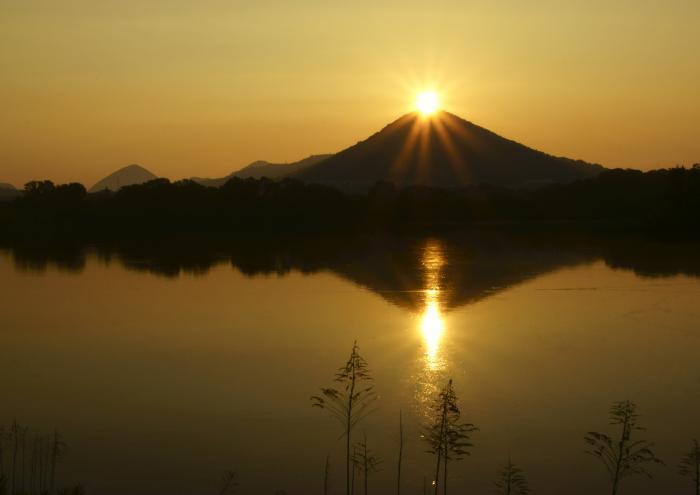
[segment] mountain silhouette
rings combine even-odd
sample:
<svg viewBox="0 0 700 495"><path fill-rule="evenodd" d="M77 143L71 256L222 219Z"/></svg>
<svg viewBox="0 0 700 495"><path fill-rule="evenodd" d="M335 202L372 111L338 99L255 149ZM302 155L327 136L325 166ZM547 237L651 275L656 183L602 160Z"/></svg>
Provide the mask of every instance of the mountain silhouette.
<svg viewBox="0 0 700 495"><path fill-rule="evenodd" d="M116 191L122 187L137 184L141 184L158 178L157 176L139 165L133 164L118 170L97 182L89 191L91 193L107 190Z"/></svg>
<svg viewBox="0 0 700 495"><path fill-rule="evenodd" d="M258 179L264 177L275 180L280 179L301 171L322 161L332 156L329 154L321 154L319 155L312 155L296 162L288 163L273 163L265 161L256 161L222 178L209 179L205 178L193 177L191 180L205 186L212 187L220 187L232 178L253 178Z"/></svg>
<svg viewBox="0 0 700 495"><path fill-rule="evenodd" d="M11 200L21 195L20 191L15 188L12 184L6 183L0 183L0 201Z"/></svg>
<svg viewBox="0 0 700 495"><path fill-rule="evenodd" d="M604 170L602 166L565 158L552 156L507 139L447 112L440 112L427 119L415 112L405 115L375 134L319 163L297 173L293 177L309 182L323 183L347 190L359 190L366 189L379 181L389 181L399 186L422 185L440 187L457 187L480 184L514 187L531 187L552 183L564 183L594 176Z"/></svg>

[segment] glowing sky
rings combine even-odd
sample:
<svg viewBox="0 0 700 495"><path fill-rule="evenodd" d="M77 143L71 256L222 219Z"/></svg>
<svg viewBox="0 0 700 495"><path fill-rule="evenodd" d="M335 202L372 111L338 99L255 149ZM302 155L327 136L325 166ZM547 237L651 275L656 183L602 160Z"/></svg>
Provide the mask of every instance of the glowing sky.
<svg viewBox="0 0 700 495"><path fill-rule="evenodd" d="M412 108L416 92L427 87L438 89L444 108L505 136L548 152L614 166L653 167L700 162L700 4L699 0L449 1L207 0L1 0L0 5L0 181L20 185L33 178L92 183L121 166L138 162L157 174L175 179L190 176L223 176L253 160L292 161L311 154L334 152L357 142Z"/></svg>

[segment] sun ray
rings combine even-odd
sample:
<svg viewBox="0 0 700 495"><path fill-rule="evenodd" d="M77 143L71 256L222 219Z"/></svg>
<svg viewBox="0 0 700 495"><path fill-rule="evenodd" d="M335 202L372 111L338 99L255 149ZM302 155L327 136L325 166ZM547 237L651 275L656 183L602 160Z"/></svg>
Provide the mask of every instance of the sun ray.
<svg viewBox="0 0 700 495"><path fill-rule="evenodd" d="M418 159L413 179L419 183L430 183L431 174L430 151L430 128L432 125L432 121L429 121L422 124L419 137L418 150Z"/></svg>
<svg viewBox="0 0 700 495"><path fill-rule="evenodd" d="M477 149L483 148L484 144L476 138L476 136L467 129L453 117L454 118L445 119L445 124L448 130L462 138L466 141L473 147Z"/></svg>
<svg viewBox="0 0 700 495"><path fill-rule="evenodd" d="M418 142L419 134L421 130L421 123L416 120L412 123L408 138L405 141L399 153L392 163L391 168L391 175L392 180L396 179L396 185L401 185L406 175L407 171L406 163Z"/></svg>
<svg viewBox="0 0 700 495"><path fill-rule="evenodd" d="M469 182L470 178L466 165L464 157L460 154L455 145L444 118L434 120L436 133L447 153L450 166L457 176L460 182L464 184Z"/></svg>

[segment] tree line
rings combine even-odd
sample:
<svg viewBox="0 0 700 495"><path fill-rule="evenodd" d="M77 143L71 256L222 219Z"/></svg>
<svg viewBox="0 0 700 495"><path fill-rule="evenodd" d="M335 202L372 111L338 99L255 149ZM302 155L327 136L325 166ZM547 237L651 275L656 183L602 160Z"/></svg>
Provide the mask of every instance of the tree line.
<svg viewBox="0 0 700 495"><path fill-rule="evenodd" d="M11 237L127 238L159 235L182 236L202 234L232 237L258 232L266 233L345 232L376 230L421 230L452 229L479 223L518 223L547 222L601 224L619 228L654 229L695 236L700 226L700 163L689 168L679 167L645 172L619 169L605 171L596 177L567 184L556 184L533 189L514 189L485 185L454 189L412 186L399 189L389 182L376 183L366 194L352 194L319 184L309 184L291 179L282 180L233 178L220 188L206 187L189 180L171 182L166 179L157 179L143 184L124 187L116 192L87 193L84 186L76 183L56 185L49 181L34 181L26 184L22 196L13 201L0 203L0 235Z"/></svg>

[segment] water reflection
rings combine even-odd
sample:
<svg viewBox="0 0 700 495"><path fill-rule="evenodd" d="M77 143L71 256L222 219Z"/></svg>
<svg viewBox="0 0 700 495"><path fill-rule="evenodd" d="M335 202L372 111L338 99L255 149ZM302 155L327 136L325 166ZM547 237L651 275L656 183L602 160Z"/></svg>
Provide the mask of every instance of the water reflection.
<svg viewBox="0 0 700 495"><path fill-rule="evenodd" d="M425 289L423 290L424 306L420 325L425 347L425 362L426 368L432 371L441 370L444 366L444 360L440 351L440 347L445 327L441 311L441 300L442 290L441 283L443 268L446 262L441 244L435 240L428 240L422 254L422 264L425 276Z"/></svg>
<svg viewBox="0 0 700 495"><path fill-rule="evenodd" d="M387 459L396 454L396 411L407 411L408 438L414 438L437 391L453 375L466 411L482 429L476 454L464 468L485 476L466 476L454 492L488 492L490 474L512 448L545 494L597 492L590 482L580 433L604 424L606 404L621 395L637 399L654 420L649 429L668 446L668 459L685 449L685 435L694 428L697 391L698 282L679 279L670 287L627 276L629 269L648 278L682 274L700 278L698 246L623 239L541 237L474 233L471 237L323 239L277 242L273 240L214 245L93 247L16 246L0 252L3 353L0 384L12 400L3 423L28 413L46 428L63 424L77 444L66 464L66 479L79 479L103 494L201 493L202 473L214 480L221 461L233 467L260 486L241 486L241 494L270 494L283 484L290 493L308 493L308 478L338 436L333 424L322 422L308 404L308 394L347 351L347 344L357 337L364 344L386 399L369 424L378 451ZM406 449L406 492L419 493L424 468L422 447L417 440ZM499 292L548 273L553 275L532 288L628 286L628 291L510 291L506 297L495 297ZM394 482L391 469L376 477L376 493L387 493ZM670 474L663 481L672 485L665 493L679 493ZM106 480L104 473L120 470L120 477ZM185 453L176 443L192 446ZM48 271L44 281L34 275ZM621 374L618 363L629 363ZM82 408L77 422L75 404ZM640 495L653 491L630 489ZM352 319L343 318L352 307Z"/></svg>
<svg viewBox="0 0 700 495"><path fill-rule="evenodd" d="M697 243L670 243L632 237L617 238L601 235L564 233L523 234L504 232L480 231L468 234L427 239L416 237L328 237L296 239L250 239L233 242L194 240L190 243L73 244L0 244L0 251L10 253L14 265L19 271L41 274L53 268L63 272L82 273L89 258L96 258L106 265L116 264L130 270L174 278L185 274L202 276L218 265L227 264L247 277L266 276L283 276L295 271L306 274L328 271L375 293L394 305L420 315L420 329L436 355L445 329L442 316L459 307L479 301L538 276L566 267L571 267L601 260L613 268L632 271L643 277L668 277L678 275L700 276L700 260Z"/></svg>
<svg viewBox="0 0 700 495"><path fill-rule="evenodd" d="M434 370L442 368L444 364L440 352L440 346L444 331L444 322L440 310L438 298L439 290L426 290L426 307L421 320L421 328L426 349L425 354L426 364L430 370Z"/></svg>
<svg viewBox="0 0 700 495"><path fill-rule="evenodd" d="M420 292L422 299L422 308L418 320L418 327L423 345L417 363L415 399L416 412L426 419L430 412L430 403L445 379L448 371L448 366L444 344L446 329L443 313L444 309L443 305L446 299L446 287L445 287L447 259L444 246L438 239L428 239L420 252L420 262L423 278L423 288Z"/></svg>

